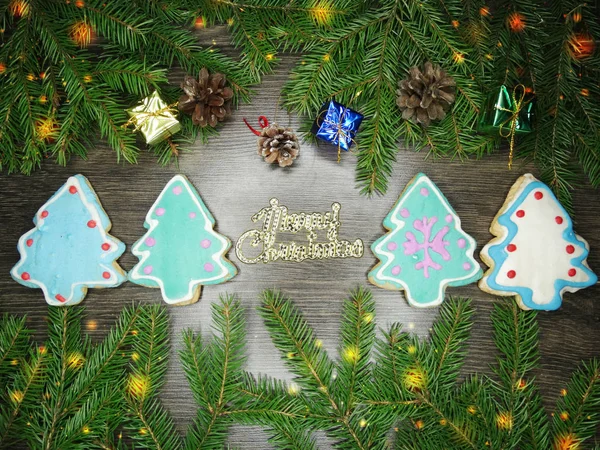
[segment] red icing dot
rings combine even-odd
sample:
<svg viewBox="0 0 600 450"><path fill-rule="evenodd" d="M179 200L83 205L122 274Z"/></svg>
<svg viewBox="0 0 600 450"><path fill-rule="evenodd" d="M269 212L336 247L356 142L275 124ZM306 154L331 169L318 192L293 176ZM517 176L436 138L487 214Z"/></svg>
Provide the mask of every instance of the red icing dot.
<svg viewBox="0 0 600 450"><path fill-rule="evenodd" d="M563 223L563 218L560 216L556 216L555 219L556 223L560 225L561 224Z"/></svg>
<svg viewBox="0 0 600 450"><path fill-rule="evenodd" d="M517 248L515 244L509 244L507 247L507 251L510 252L514 252Z"/></svg>
<svg viewBox="0 0 600 450"><path fill-rule="evenodd" d="M63 303L67 300L62 296L63 295L58 294L55 297L57 300Z"/></svg>
<svg viewBox="0 0 600 450"><path fill-rule="evenodd" d="M109 272L103 272L102 276L103 276L104 279L109 279L111 276Z"/></svg>
<svg viewBox="0 0 600 450"><path fill-rule="evenodd" d="M77 192L77 188L74 186L70 186L69 188L69 192L72 194L76 194Z"/></svg>
<svg viewBox="0 0 600 450"><path fill-rule="evenodd" d="M573 245L567 245L566 248L566 252L569 254L573 254L575 251L575 249Z"/></svg>
<svg viewBox="0 0 600 450"><path fill-rule="evenodd" d="M509 272L508 270L507 277L511 279L515 277L516 276L516 272L514 270L510 270Z"/></svg>
<svg viewBox="0 0 600 450"><path fill-rule="evenodd" d="M21 276L22 279L26 281L30 279L31 278L29 273L25 272L23 272Z"/></svg>
<svg viewBox="0 0 600 450"><path fill-rule="evenodd" d="M33 243L34 242L33 239L29 239L26 241L26 245L30 248Z"/></svg>
<svg viewBox="0 0 600 450"><path fill-rule="evenodd" d="M42 218L46 218L49 214L48 211L44 210L43 212L42 210L41 216Z"/></svg>
<svg viewBox="0 0 600 450"><path fill-rule="evenodd" d="M574 277L576 274L576 269L572 268L570 270L569 268L568 274L570 277Z"/></svg>
<svg viewBox="0 0 600 450"><path fill-rule="evenodd" d="M110 248L110 244L108 243L103 243L101 247L103 249L101 250L108 251Z"/></svg>
<svg viewBox="0 0 600 450"><path fill-rule="evenodd" d="M96 223L94 220L91 220L87 222L87 226L90 228L95 228L97 224Z"/></svg>
<svg viewBox="0 0 600 450"><path fill-rule="evenodd" d="M516 212L516 216L520 218L524 217L525 215L525 211L523 210L519 210Z"/></svg>
<svg viewBox="0 0 600 450"><path fill-rule="evenodd" d="M543 198L543 193L539 191L536 191L534 195L535 199L539 200Z"/></svg>

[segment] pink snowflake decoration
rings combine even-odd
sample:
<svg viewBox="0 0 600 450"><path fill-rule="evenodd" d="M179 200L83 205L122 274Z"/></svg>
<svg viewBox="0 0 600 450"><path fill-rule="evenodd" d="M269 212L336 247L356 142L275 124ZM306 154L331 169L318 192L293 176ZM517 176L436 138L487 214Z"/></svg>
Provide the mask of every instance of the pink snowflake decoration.
<svg viewBox="0 0 600 450"><path fill-rule="evenodd" d="M450 261L450 255L445 247L449 245L449 242L443 240L444 236L448 233L450 227L444 226L431 240L431 232L433 225L438 221L437 217L428 218L424 216L423 220L415 220L413 225L416 230L420 231L423 235L423 243L418 242L415 235L411 232L406 233L407 241L403 243L405 255L412 255L423 249L423 259L414 266L418 270L423 269L424 278L429 278L429 267L435 270L439 270L443 267L434 261L429 253L430 249L438 254L446 261Z"/></svg>

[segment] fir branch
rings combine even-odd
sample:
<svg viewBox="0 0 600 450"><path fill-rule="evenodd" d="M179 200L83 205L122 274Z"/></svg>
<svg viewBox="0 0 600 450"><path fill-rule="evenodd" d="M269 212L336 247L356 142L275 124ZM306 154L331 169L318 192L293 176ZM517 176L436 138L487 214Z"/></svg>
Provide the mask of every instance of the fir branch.
<svg viewBox="0 0 600 450"><path fill-rule="evenodd" d="M4 314L0 319L0 390L4 390L7 383L7 376L11 374L24 358L28 349L31 332L25 326L25 317L17 318L8 314Z"/></svg>
<svg viewBox="0 0 600 450"><path fill-rule="evenodd" d="M566 448L565 443L570 443L573 448L581 446L581 444L594 437L600 420L600 361L594 360L584 364L573 374L570 382L557 404L553 420L553 445L557 448Z"/></svg>
<svg viewBox="0 0 600 450"><path fill-rule="evenodd" d="M464 348L465 342L469 337L471 328L473 323L472 318L474 312L470 300L461 298L451 298L444 303L444 307L440 311L440 316L436 321L433 327L430 340L434 351L435 364L432 376L442 390L455 383L458 376L466 355Z"/></svg>
<svg viewBox="0 0 600 450"><path fill-rule="evenodd" d="M22 433L15 429L17 427L23 431L28 426L26 414L23 409L28 413L37 406L38 400L41 395L45 379L45 374L47 367L47 361L50 356L44 347L34 347L29 353L28 361L22 358L19 369L10 386L0 396L7 407L2 409L0 413L0 448L9 448L9 445L23 438Z"/></svg>
<svg viewBox="0 0 600 450"><path fill-rule="evenodd" d="M185 448L215 448L223 445L230 421L228 415L224 413L230 404L234 403L239 399L243 376L242 366L244 361L245 323L240 303L232 296L222 296L219 304L213 305L212 317L216 333L210 346L210 353L202 348L200 339L194 339L192 334L186 334L186 348L182 354L184 369L200 406L193 426L186 435ZM199 365L208 363L213 375L209 378L198 373Z"/></svg>

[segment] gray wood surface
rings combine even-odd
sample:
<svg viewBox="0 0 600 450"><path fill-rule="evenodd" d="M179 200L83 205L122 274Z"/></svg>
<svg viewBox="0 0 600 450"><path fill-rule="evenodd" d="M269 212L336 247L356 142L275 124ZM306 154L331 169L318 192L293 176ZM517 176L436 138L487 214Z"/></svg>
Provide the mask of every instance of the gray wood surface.
<svg viewBox="0 0 600 450"><path fill-rule="evenodd" d="M176 353L181 344L182 329L189 328L210 334L210 306L224 291L237 294L246 308L248 339L248 371L291 379L255 310L262 290L276 287L295 300L331 354L337 354L341 302L355 286L367 284L366 274L377 261L368 248L384 232L381 223L407 182L418 172L425 172L441 188L462 219L464 230L476 238L479 250L490 238L488 227L515 179L532 168L518 166L508 172L506 152L475 161L424 160L426 154L403 149L398 153L387 195L371 198L361 196L355 186L355 156L346 153L337 165L335 147L302 145L300 157L290 169L268 166L256 153L256 139L241 121L243 116L254 122L259 114L274 117L280 89L297 58L287 56L275 74L266 77L250 104L242 105L225 124L219 136L181 156L179 166L159 167L151 155L143 152L137 165L116 165L113 152L103 144L90 152L88 160L74 159L65 168L49 163L29 177L0 175L0 213L2 228L0 235L0 311L28 315L28 323L41 339L45 335L47 308L41 291L24 288L12 280L8 271L19 260L16 246L19 236L32 227L32 218L39 207L73 174L80 173L88 177L113 223L112 234L128 244L128 251L119 262L128 271L138 260L129 253L131 245L144 233L144 216L165 184L176 172L186 174L199 191L217 221L216 230L234 241L253 225L249 218L275 196L293 211L327 211L333 201L341 202L341 238L363 238L367 250L362 258L313 262L243 265L230 250L229 257L239 269L238 277L223 285L204 287L200 301L192 306L170 307L173 351L162 399L175 418L178 428L183 432L195 416L195 406ZM567 296L560 311L539 313L541 333L541 368L536 373L547 407L551 408L572 371L580 360L600 355L597 344L600 339L600 306L595 300L600 291L597 286ZM160 291L127 283L116 289L91 290L83 303L89 321L98 328L89 331L95 340L103 338L123 306L136 302L161 303ZM448 289L448 294L473 298L476 314L465 372L488 372L495 358L489 315L495 299L473 286ZM425 338L439 310L410 308L401 294L370 286L377 304L377 324L384 328L394 321L403 322L407 329ZM575 191L576 231L590 242L591 252L588 260L592 269L600 270L600 190L582 189ZM265 434L257 428L233 427L229 442L237 448L269 448ZM214 38L218 47L228 47L227 33L218 29L199 32L200 39L208 44ZM297 127L300 120L278 111L278 121ZM321 448L328 448L330 443L320 436ZM177 73L172 82L179 82Z"/></svg>

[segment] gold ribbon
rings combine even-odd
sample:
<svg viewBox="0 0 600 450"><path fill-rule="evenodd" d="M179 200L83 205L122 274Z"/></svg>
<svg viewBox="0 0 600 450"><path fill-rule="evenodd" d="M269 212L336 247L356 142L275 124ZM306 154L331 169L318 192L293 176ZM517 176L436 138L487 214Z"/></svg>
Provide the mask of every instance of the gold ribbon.
<svg viewBox="0 0 600 450"><path fill-rule="evenodd" d="M150 119L161 116L167 118L172 118L164 113L168 113L167 112L172 114L178 111L174 108L178 103L176 102L159 109L155 111L143 111L133 112L133 114L130 118L122 127L126 129L131 125L135 123L134 131L136 132L140 130Z"/></svg>
<svg viewBox="0 0 600 450"><path fill-rule="evenodd" d="M510 139L509 148L510 149L508 166L509 170L512 168L512 164L514 152L514 147L516 128L518 121L518 117L524 106L528 104L531 101L524 101L526 93L525 85L519 84L512 89L513 110L497 106L495 106L495 110L505 111L511 113L510 117L500 124L499 131L500 136L505 138ZM504 126L510 122L510 128L508 132L503 131ZM517 96L517 88L521 88L522 92L518 98Z"/></svg>
<svg viewBox="0 0 600 450"><path fill-rule="evenodd" d="M338 140L338 145L337 162L340 163L341 161L341 144L340 137L347 141L349 139L352 143L356 144L356 141L343 129L342 125L344 117L348 108L344 106L344 110L340 117L339 121L337 123L327 119L322 120L321 124L317 125L320 127L324 124L330 125L337 130L333 138ZM323 110L317 119L318 120L323 114L327 114L328 110Z"/></svg>

